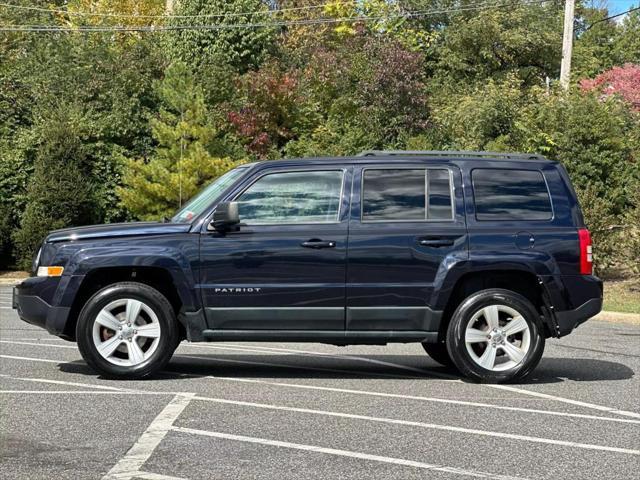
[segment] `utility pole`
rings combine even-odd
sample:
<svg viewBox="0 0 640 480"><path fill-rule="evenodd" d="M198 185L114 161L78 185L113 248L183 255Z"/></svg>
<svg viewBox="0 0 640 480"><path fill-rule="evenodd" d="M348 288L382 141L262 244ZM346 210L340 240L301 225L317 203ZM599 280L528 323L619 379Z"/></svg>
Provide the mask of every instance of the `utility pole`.
<svg viewBox="0 0 640 480"><path fill-rule="evenodd" d="M566 0L564 19L564 27L562 51L561 69L560 76L560 84L562 88L566 90L569 88L573 40L573 28L574 20L575 0Z"/></svg>

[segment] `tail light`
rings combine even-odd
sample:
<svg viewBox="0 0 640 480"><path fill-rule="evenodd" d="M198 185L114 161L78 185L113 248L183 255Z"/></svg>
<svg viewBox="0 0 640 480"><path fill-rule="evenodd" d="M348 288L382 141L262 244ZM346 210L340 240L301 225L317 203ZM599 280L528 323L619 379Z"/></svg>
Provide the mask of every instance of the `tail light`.
<svg viewBox="0 0 640 480"><path fill-rule="evenodd" d="M578 230L579 245L580 255L580 274L587 275L591 275L593 270L592 242L590 233L588 229L584 228Z"/></svg>

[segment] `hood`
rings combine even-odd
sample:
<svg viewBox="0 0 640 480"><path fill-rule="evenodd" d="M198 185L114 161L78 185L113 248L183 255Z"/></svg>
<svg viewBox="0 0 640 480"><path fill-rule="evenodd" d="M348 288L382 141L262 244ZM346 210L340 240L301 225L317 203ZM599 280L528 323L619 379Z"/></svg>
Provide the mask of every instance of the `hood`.
<svg viewBox="0 0 640 480"><path fill-rule="evenodd" d="M123 237L149 235L158 235L186 233L190 230L191 224L164 223L156 222L130 222L128 223L119 223L79 227L56 230L49 233L45 240L47 242L56 242L82 240L96 238Z"/></svg>

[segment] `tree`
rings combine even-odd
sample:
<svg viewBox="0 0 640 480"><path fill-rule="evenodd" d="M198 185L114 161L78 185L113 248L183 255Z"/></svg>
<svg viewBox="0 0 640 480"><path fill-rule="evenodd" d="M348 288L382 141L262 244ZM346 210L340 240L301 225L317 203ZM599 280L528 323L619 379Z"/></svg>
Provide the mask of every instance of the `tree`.
<svg viewBox="0 0 640 480"><path fill-rule="evenodd" d="M222 28L198 29L183 29L166 33L166 50L172 60L181 61L195 68L205 68L209 65L229 64L242 73L259 65L273 44L275 29L267 26L250 28L234 28L235 25L258 24L268 24L270 20L267 5L260 0L199 0L178 2L174 12L175 16L191 16L187 18L173 18L166 24L176 28L200 25L220 25Z"/></svg>
<svg viewBox="0 0 640 480"><path fill-rule="evenodd" d="M448 77L450 82L476 82L490 77L497 81L514 74L524 81L524 85L542 84L546 76L557 78L561 53L562 20L561 7L555 4L532 5L515 5L512 7L472 11L453 14L446 28L440 28L438 38L427 51L427 62L429 70L437 77Z"/></svg>
<svg viewBox="0 0 640 480"><path fill-rule="evenodd" d="M51 112L51 116L35 127L39 135L33 175L30 180L27 192L27 206L20 223L20 228L13 235L20 267L27 269L35 253L45 236L50 230L77 225L83 225L93 223L95 219L94 203L92 197L92 185L90 180L86 139L87 133L83 126L87 123L80 106L59 103Z"/></svg>
<svg viewBox="0 0 640 480"><path fill-rule="evenodd" d="M194 77L185 64L177 62L168 68L162 81L156 83L156 89L162 105L158 115L151 120L152 136L158 144L148 162L144 158L127 159L123 183L117 190L123 204L134 217L146 220L158 220L164 217L169 217L187 200L192 196L206 183L230 169L234 164L229 158L216 156L216 137L217 131L207 116L202 89L194 81Z"/></svg>
<svg viewBox="0 0 640 480"><path fill-rule="evenodd" d="M585 91L596 91L605 97L613 95L618 95L623 99L630 104L633 109L640 113L640 65L627 64L622 67L615 67L599 75L593 79L585 79L580 82L581 88Z"/></svg>

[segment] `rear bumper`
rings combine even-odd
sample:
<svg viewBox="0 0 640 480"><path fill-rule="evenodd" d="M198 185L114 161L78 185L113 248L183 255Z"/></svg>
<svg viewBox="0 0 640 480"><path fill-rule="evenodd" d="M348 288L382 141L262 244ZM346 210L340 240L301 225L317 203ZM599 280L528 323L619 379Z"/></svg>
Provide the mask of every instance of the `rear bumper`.
<svg viewBox="0 0 640 480"><path fill-rule="evenodd" d="M59 279L31 277L27 279L13 288L12 302L12 306L17 312L20 319L30 324L44 328L51 333L60 337L67 338L65 334L65 328L70 311L69 307L52 306L49 302L57 288Z"/></svg>
<svg viewBox="0 0 640 480"><path fill-rule="evenodd" d="M569 334L578 326L599 313L602 310L603 298L594 298L587 301L576 309L562 312L556 312L555 316L557 323L559 336L563 336Z"/></svg>
<svg viewBox="0 0 640 480"><path fill-rule="evenodd" d="M577 327L596 315L602 310L603 300L603 285L601 279L591 275L572 276L562 276L564 287L565 304L571 308L564 310L556 310L554 314L557 326L557 336L560 337L569 334Z"/></svg>

